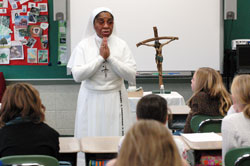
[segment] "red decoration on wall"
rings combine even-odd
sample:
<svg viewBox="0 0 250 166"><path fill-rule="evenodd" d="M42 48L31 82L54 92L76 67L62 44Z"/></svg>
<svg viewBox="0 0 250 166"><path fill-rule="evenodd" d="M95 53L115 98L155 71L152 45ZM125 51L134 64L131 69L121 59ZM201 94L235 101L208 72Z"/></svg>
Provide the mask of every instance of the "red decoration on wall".
<svg viewBox="0 0 250 166"><path fill-rule="evenodd" d="M14 44L10 47L1 44L6 42L4 38L3 40L0 32L0 59L1 57L1 49L6 49L4 50L10 49L10 55L9 64L5 64L1 63L1 58L0 61L0 65L49 65L49 40L48 31L49 27L48 18L49 20L48 13L48 0L8 0L8 7L3 6L0 1L0 24L4 19L6 23L6 19L1 18L1 16L9 16L9 27L12 32L10 36L11 43L17 43L19 44ZM23 60L21 58L23 54Z"/></svg>

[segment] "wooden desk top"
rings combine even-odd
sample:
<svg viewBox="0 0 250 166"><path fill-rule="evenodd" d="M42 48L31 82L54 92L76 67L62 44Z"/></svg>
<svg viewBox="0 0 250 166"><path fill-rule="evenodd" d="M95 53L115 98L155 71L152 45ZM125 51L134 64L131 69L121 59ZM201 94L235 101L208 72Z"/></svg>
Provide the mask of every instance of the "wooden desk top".
<svg viewBox="0 0 250 166"><path fill-rule="evenodd" d="M118 146L121 136L114 136L110 137L85 137L80 139L80 143L82 152L89 153L117 153L118 151Z"/></svg>
<svg viewBox="0 0 250 166"><path fill-rule="evenodd" d="M59 137L60 149L60 151L58 152L63 153L73 153L80 152L80 143L78 139L74 137Z"/></svg>
<svg viewBox="0 0 250 166"><path fill-rule="evenodd" d="M173 115L179 115L177 114L181 115L185 115L189 114L190 110L190 107L186 105L173 105L169 106L169 107Z"/></svg>
<svg viewBox="0 0 250 166"><path fill-rule="evenodd" d="M182 138L190 148L190 149L197 150L221 150L222 148L222 140L220 141L212 141L196 142L192 142L187 139L186 138L182 136ZM217 134L220 135L221 137L221 134ZM196 134L195 132L194 134Z"/></svg>

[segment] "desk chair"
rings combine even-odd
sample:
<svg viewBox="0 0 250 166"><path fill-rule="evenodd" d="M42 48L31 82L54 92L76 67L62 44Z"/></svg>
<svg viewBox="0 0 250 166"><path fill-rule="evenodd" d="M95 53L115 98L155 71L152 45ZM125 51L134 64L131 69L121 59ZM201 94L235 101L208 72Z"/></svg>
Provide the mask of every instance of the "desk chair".
<svg viewBox="0 0 250 166"><path fill-rule="evenodd" d="M235 148L230 150L226 153L224 161L225 161L225 165L228 166L249 166L250 164L250 147L244 147L242 148Z"/></svg>
<svg viewBox="0 0 250 166"><path fill-rule="evenodd" d="M82 153L83 151L85 154L85 156L86 166L90 165L89 164L90 160L107 160L115 158L117 155L118 149L118 145L121 137L119 136L114 136L106 137L101 136L97 137L83 137L80 141Z"/></svg>
<svg viewBox="0 0 250 166"><path fill-rule="evenodd" d="M200 115L196 115L192 117L190 124L193 131L194 132L210 132L221 133L221 125L223 117L224 116L216 116Z"/></svg>
<svg viewBox="0 0 250 166"><path fill-rule="evenodd" d="M186 120L187 117L190 111L190 107L186 105L171 105L170 107L169 105L170 111L169 115L171 116L168 121L168 125L169 129L171 129L174 133L176 130L180 130L184 129L185 124Z"/></svg>
<svg viewBox="0 0 250 166"><path fill-rule="evenodd" d="M0 158L0 159L3 163L4 164L31 164L39 166L41 165L46 166L59 166L59 163L57 159L51 156L41 155L15 155L13 156L8 156Z"/></svg>

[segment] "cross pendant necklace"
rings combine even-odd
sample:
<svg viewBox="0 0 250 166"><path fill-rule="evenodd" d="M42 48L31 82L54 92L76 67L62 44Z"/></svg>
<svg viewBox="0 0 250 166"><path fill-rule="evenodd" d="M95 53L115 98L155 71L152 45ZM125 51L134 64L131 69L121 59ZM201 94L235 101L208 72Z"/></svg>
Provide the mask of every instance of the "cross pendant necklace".
<svg viewBox="0 0 250 166"><path fill-rule="evenodd" d="M106 63L106 59L103 63L103 67L102 65L103 69L100 71L104 72L105 76L105 79L107 77L107 73L109 69L108 70Z"/></svg>

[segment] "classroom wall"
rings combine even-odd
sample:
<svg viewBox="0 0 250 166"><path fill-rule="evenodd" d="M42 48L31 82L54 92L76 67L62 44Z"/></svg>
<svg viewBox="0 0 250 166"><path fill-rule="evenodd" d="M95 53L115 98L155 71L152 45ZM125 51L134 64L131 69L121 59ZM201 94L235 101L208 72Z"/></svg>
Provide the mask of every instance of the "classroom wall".
<svg viewBox="0 0 250 166"><path fill-rule="evenodd" d="M47 109L46 114L47 123L56 129L60 134L65 135L72 135L74 132L74 124L76 105L77 101L77 97L80 86L80 84L76 83L72 80L73 81L27 81L36 87L40 93L42 100ZM246 38L250 38L249 27L250 21L249 23L250 18L249 9L250 1L242 0L238 0L238 16L237 20L233 21L229 20L224 21L225 46L223 47L226 49L231 49L231 40L235 39ZM174 78L164 79L165 86L167 90L173 90L178 92L183 96L186 101L192 94L190 84L191 78ZM142 86L145 92L147 91L158 88L158 82L157 78L137 78L137 86ZM17 81L6 81L7 85L8 85Z"/></svg>
<svg viewBox="0 0 250 166"><path fill-rule="evenodd" d="M80 83L75 83L72 79L71 81L25 81L32 84L36 88L37 88L40 94L42 101L46 108L46 121L50 126L54 128L62 135L73 135L74 131L75 114L77 101L78 92L80 87ZM171 90L179 92L184 97L186 101L192 94L190 86L190 79L167 79L163 81L167 84L165 84L167 90ZM158 89L158 79L138 79L137 86L142 86L145 91L149 91L153 89ZM15 81L6 81L7 85L17 82Z"/></svg>

